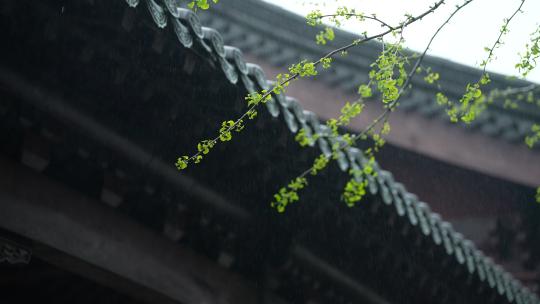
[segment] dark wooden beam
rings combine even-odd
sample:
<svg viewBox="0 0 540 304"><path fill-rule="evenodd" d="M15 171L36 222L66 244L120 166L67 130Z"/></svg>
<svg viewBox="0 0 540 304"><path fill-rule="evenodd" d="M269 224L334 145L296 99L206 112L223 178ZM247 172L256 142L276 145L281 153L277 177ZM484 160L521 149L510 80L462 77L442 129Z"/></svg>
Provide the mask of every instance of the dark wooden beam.
<svg viewBox="0 0 540 304"><path fill-rule="evenodd" d="M330 280L336 283L347 290L363 303L376 304L389 304L391 303L373 290L357 281L340 270L331 265L326 261L318 257L308 249L300 245L297 245L292 248L292 255L301 262L301 263Z"/></svg>
<svg viewBox="0 0 540 304"><path fill-rule="evenodd" d="M0 227L33 241L36 245L32 249L35 256L62 267L104 283L140 299L154 303L215 304L240 303L258 303L260 295L240 278L220 267L215 263L190 251L158 234L152 232L128 218L121 216L113 209L97 201L93 201L34 171L17 163L0 158Z"/></svg>
<svg viewBox="0 0 540 304"><path fill-rule="evenodd" d="M61 98L53 92L30 82L17 73L0 66L0 85L4 85L7 90L14 94L26 103L31 104L64 124L68 127L77 129L84 136L98 143L136 165L147 170L164 182L196 198L208 207L236 220L247 220L251 217L248 211L232 203L218 193L193 178L184 174L179 173L173 165L165 162L130 139L101 124L90 116L78 109L74 108L70 102Z"/></svg>

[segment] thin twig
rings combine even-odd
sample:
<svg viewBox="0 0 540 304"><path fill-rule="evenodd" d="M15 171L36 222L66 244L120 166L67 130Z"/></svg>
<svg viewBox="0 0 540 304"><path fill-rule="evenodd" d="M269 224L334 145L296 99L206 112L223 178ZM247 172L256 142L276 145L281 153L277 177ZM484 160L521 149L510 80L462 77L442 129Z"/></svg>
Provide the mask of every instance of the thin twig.
<svg viewBox="0 0 540 304"><path fill-rule="evenodd" d="M405 22L396 27L390 27L392 28L378 34L363 38L363 39L356 40L349 44L329 52L314 63L316 65L321 64L322 60L327 58L332 57L336 54L347 50L359 44L363 43L385 36L393 31L398 28L403 28L423 18L429 14L432 13L445 2L445 0L441 0L436 3L428 10L421 14L415 17L410 18Z"/></svg>
<svg viewBox="0 0 540 304"><path fill-rule="evenodd" d="M348 13L345 14L328 14L319 16L318 19L328 18L335 17L356 17L373 20L380 23L381 25L386 27L390 29L390 30L394 30L397 29L391 26L387 23L380 19L374 16L368 16L360 14Z"/></svg>
<svg viewBox="0 0 540 304"><path fill-rule="evenodd" d="M483 65L482 75L486 73L487 64L492 60L492 57L495 49L498 45L502 43L501 40L502 36L507 32L507 27L511 21L517 14L519 12L520 12L522 7L526 0L521 0L521 2L519 6L518 7L508 19L506 19L500 31L499 35L497 39L489 50L489 53L487 58L482 65Z"/></svg>

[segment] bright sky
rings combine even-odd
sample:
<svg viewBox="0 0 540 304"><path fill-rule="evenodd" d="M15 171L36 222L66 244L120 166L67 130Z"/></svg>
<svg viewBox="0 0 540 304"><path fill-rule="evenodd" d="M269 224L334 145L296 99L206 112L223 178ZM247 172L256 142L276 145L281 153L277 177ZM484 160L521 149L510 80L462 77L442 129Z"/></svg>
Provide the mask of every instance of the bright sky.
<svg viewBox="0 0 540 304"><path fill-rule="evenodd" d="M459 12L438 36L432 45L428 54L434 55L467 65L476 66L487 56L484 47L492 45L495 41L504 18L509 17L519 6L521 0L476 0ZM402 20L405 13L417 15L423 12L436 1L432 0L288 0L264 0L305 16L310 11L315 8L319 8L323 12L335 12L336 7L345 5L353 7L367 15L375 13L379 18L390 24L397 24ZM504 38L505 44L497 50L496 55L497 59L488 65L488 71L511 75L518 75L514 66L519 60L518 52L524 52L528 38L530 42L530 35L540 23L540 0L527 0L523 7L523 13L517 15L511 22L509 27L510 31ZM464 0L448 0L446 4L435 13L412 25L405 30L406 47L419 51L423 50L434 32L444 21L453 10L455 6ZM360 26L356 23L345 25L345 29L359 33L366 31L373 34L380 31L380 26L373 23L364 23ZM528 75L527 80L540 83L540 66Z"/></svg>

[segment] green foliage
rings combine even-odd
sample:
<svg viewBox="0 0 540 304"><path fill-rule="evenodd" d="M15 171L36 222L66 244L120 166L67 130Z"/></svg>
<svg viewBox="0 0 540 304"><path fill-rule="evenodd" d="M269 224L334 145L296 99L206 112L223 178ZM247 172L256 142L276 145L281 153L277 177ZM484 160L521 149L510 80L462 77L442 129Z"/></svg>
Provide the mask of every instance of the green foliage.
<svg viewBox="0 0 540 304"><path fill-rule="evenodd" d="M269 100L271 99L271 95L266 93L268 93L268 91L266 90L261 90L261 92L253 92L248 94L245 98L247 102L248 107L256 106L260 103L265 103Z"/></svg>
<svg viewBox="0 0 540 304"><path fill-rule="evenodd" d="M540 56L540 25L531 35L531 42L526 44L525 48L526 50L524 54L520 54L520 60L515 66L524 78L526 76L537 66L537 60Z"/></svg>
<svg viewBox="0 0 540 304"><path fill-rule="evenodd" d="M279 213L283 213L288 205L295 202L299 200L298 191L304 188L308 184L307 179L302 177L298 177L292 181L285 187L280 188L279 192L274 195L274 201L271 202L271 207L276 209Z"/></svg>
<svg viewBox="0 0 540 304"><path fill-rule="evenodd" d="M359 13L353 8L349 8L345 6L342 6L337 8L336 12L336 16L338 17L342 17L346 20L348 20L354 17L359 21L364 21L365 19L363 13Z"/></svg>
<svg viewBox="0 0 540 304"><path fill-rule="evenodd" d="M316 43L322 45L326 45L327 43L327 41L333 41L335 37L335 34L332 28L330 27L326 27L324 30L319 32L316 36Z"/></svg>
<svg viewBox="0 0 540 304"><path fill-rule="evenodd" d="M460 100L462 115L460 119L466 123L469 123L473 121L483 108L480 107L484 99L479 83L473 84L468 84L466 88L466 92Z"/></svg>
<svg viewBox="0 0 540 304"><path fill-rule="evenodd" d="M221 127L219 131L219 139L223 142L230 141L232 138L232 133L231 131L235 124L236 123L232 120L230 120L222 122Z"/></svg>
<svg viewBox="0 0 540 304"><path fill-rule="evenodd" d="M322 12L319 10L314 10L310 12L309 12L306 17L307 24L311 26L314 26L322 24Z"/></svg>
<svg viewBox="0 0 540 304"><path fill-rule="evenodd" d="M533 133L529 135L525 138L525 142L526 144L529 148L533 148L540 140L540 125L536 124L535 124L531 127L531 131Z"/></svg>
<svg viewBox="0 0 540 304"><path fill-rule="evenodd" d="M358 95L359 93L362 98L368 98L372 96L372 90L370 86L366 84L363 84L359 86L358 91Z"/></svg>
<svg viewBox="0 0 540 304"><path fill-rule="evenodd" d="M390 124L389 125L388 121L385 121L381 130L381 134L384 135L386 135L390 133L391 129Z"/></svg>
<svg viewBox="0 0 540 304"><path fill-rule="evenodd" d="M196 164L200 163L203 158L203 156L199 154L195 155L192 159L194 161L192 162Z"/></svg>
<svg viewBox="0 0 540 304"><path fill-rule="evenodd" d="M364 165L362 169L353 169L349 170L349 174L352 178L346 184L341 198L345 202L348 207L354 207L356 203L360 201L364 198L367 193L366 189L368 185L368 176L376 176L377 174L373 167L375 160L373 156L371 156L368 162Z"/></svg>
<svg viewBox="0 0 540 304"><path fill-rule="evenodd" d="M348 147L354 146L356 140L354 136L348 133L344 133L341 138L342 138Z"/></svg>
<svg viewBox="0 0 540 304"><path fill-rule="evenodd" d="M351 103L347 101L341 109L341 115L336 119L333 118L326 121L326 126L328 126L332 133L332 136L335 137L339 136L338 131L338 127L343 127L348 125L352 119L362 113L364 107L364 103L356 102Z"/></svg>
<svg viewBox="0 0 540 304"><path fill-rule="evenodd" d="M331 67L331 64L333 60L333 58L329 57L325 57L327 58L322 58L321 61L322 65L324 69L327 69Z"/></svg>
<svg viewBox="0 0 540 304"><path fill-rule="evenodd" d="M447 96L440 92L439 91L436 95L436 100L437 104L441 105L442 106L448 105L449 101Z"/></svg>
<svg viewBox="0 0 540 304"><path fill-rule="evenodd" d="M357 202L361 201L366 194L366 188L368 184L368 181L364 179L363 181L359 182L352 178L346 183L342 196L342 200L346 203L348 207L354 207Z"/></svg>
<svg viewBox="0 0 540 304"><path fill-rule="evenodd" d="M540 188L539 186L536 190L536 192L535 199L537 203L540 203Z"/></svg>
<svg viewBox="0 0 540 304"><path fill-rule="evenodd" d="M188 7L191 9L195 10L198 8L205 10L209 9L210 7L210 3L209 5L208 0L194 0L196 1L192 1L188 2ZM212 0L213 3L217 3L220 1L218 0Z"/></svg>
<svg viewBox="0 0 540 304"><path fill-rule="evenodd" d="M438 81L440 76L439 73L436 73L432 72L425 76L424 79L427 83L432 84L437 81Z"/></svg>
<svg viewBox="0 0 540 304"><path fill-rule="evenodd" d="M342 126L347 126L350 122L352 119L361 114L364 108L364 104L359 102L354 102L352 103L346 102L344 106L341 109L341 114L338 118L337 121L337 125Z"/></svg>
<svg viewBox="0 0 540 304"><path fill-rule="evenodd" d="M334 13L323 15L321 11L317 9L312 11L307 14L306 19L308 25L312 26L321 25L323 18L328 18L333 25L337 27L341 27L342 23L341 19L342 20L348 20L354 17L358 21L363 21L366 19L362 13L357 13L354 8L349 8L345 6L342 6L337 8L337 9Z"/></svg>
<svg viewBox="0 0 540 304"><path fill-rule="evenodd" d="M236 123L233 129L237 132L241 132L244 128L244 123L242 119L239 119Z"/></svg>
<svg viewBox="0 0 540 304"><path fill-rule="evenodd" d="M441 93L437 93L436 100L438 104L447 106L446 112L450 119L450 121L455 123L461 121L465 123L471 123L486 107L489 100L483 93L481 87L487 84L491 81L488 74L484 73L478 82L467 84L464 95L460 99L458 103L453 103L448 100L448 98Z"/></svg>
<svg viewBox="0 0 540 304"><path fill-rule="evenodd" d="M372 141L373 139L374 147L374 151L377 152L383 147L386 142L382 136L378 133L372 133L371 136Z"/></svg>
<svg viewBox="0 0 540 304"><path fill-rule="evenodd" d="M249 119L252 120L256 118L258 114L259 113L255 110L253 109L246 112L246 113Z"/></svg>
<svg viewBox="0 0 540 304"><path fill-rule="evenodd" d="M326 121L326 126L331 130L332 134L332 136L337 136L338 134L338 120L333 118L330 119Z"/></svg>
<svg viewBox="0 0 540 304"><path fill-rule="evenodd" d="M215 141L211 140L202 140L197 146L198 152L200 152L204 154L208 154L215 144Z"/></svg>
<svg viewBox="0 0 540 304"><path fill-rule="evenodd" d="M297 133L295 137L295 141L297 141L301 147L305 147L309 145L311 145L317 140L319 136L318 134L313 134L310 138L308 135L305 129L303 128L301 128Z"/></svg>
<svg viewBox="0 0 540 304"><path fill-rule="evenodd" d="M382 96L382 102L385 104L389 104L396 100L399 96L399 87L403 85L407 77L407 74L405 70L405 64L407 63L407 59L400 54L402 47L401 43L394 44L389 44L385 50L381 52L381 53L375 62L371 65L372 69L369 73L369 77L371 82L375 83L378 90Z"/></svg>
<svg viewBox="0 0 540 304"><path fill-rule="evenodd" d="M312 166L310 174L312 175L316 175L325 168L328 164L330 159L323 154L320 154L315 160Z"/></svg>
<svg viewBox="0 0 540 304"><path fill-rule="evenodd" d="M283 93L288 86L290 85L290 81L288 80L292 78L292 75L285 73L286 74L279 73L276 77L276 82L271 92L275 94L275 95L279 95Z"/></svg>
<svg viewBox="0 0 540 304"><path fill-rule="evenodd" d="M316 76L318 73L315 67L315 63L314 62L310 62L306 60L302 60L300 63L294 64L289 67L289 72L292 74L297 74L301 77L305 77Z"/></svg>
<svg viewBox="0 0 540 304"><path fill-rule="evenodd" d="M187 156L182 156L178 158L175 164L175 165L178 170L182 170L186 169L188 165L189 157Z"/></svg>
<svg viewBox="0 0 540 304"><path fill-rule="evenodd" d="M421 66L416 69L416 74L424 74L424 78L423 79L427 84L432 85L436 85L436 86L439 91L443 89L442 88L439 82L440 78L440 74L437 72L433 72L431 68L432 67L423 67ZM415 55L412 56L415 57Z"/></svg>

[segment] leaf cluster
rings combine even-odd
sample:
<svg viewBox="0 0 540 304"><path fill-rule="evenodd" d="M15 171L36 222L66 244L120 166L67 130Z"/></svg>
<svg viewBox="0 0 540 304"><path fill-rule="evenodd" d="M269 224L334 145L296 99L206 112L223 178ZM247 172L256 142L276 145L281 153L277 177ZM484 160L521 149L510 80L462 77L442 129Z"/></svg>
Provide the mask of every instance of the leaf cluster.
<svg viewBox="0 0 540 304"><path fill-rule="evenodd" d="M206 10L210 8L210 3L207 1L209 0L194 0L196 1L192 1L188 2L188 6L189 8L194 10L199 9ZM219 2L219 0L213 0L211 1L215 4Z"/></svg>
<svg viewBox="0 0 540 304"><path fill-rule="evenodd" d="M295 202L299 200L298 191L304 188L308 184L307 179L302 177L298 177L287 185L287 187L282 187L278 193L274 194L274 201L271 202L270 206L276 209L279 213L283 213L288 205Z"/></svg>
<svg viewBox="0 0 540 304"><path fill-rule="evenodd" d="M524 78L526 76L537 66L537 60L540 56L540 25L531 35L531 39L530 43L527 43L525 48L526 50L524 54L520 54L520 60L515 66Z"/></svg>

